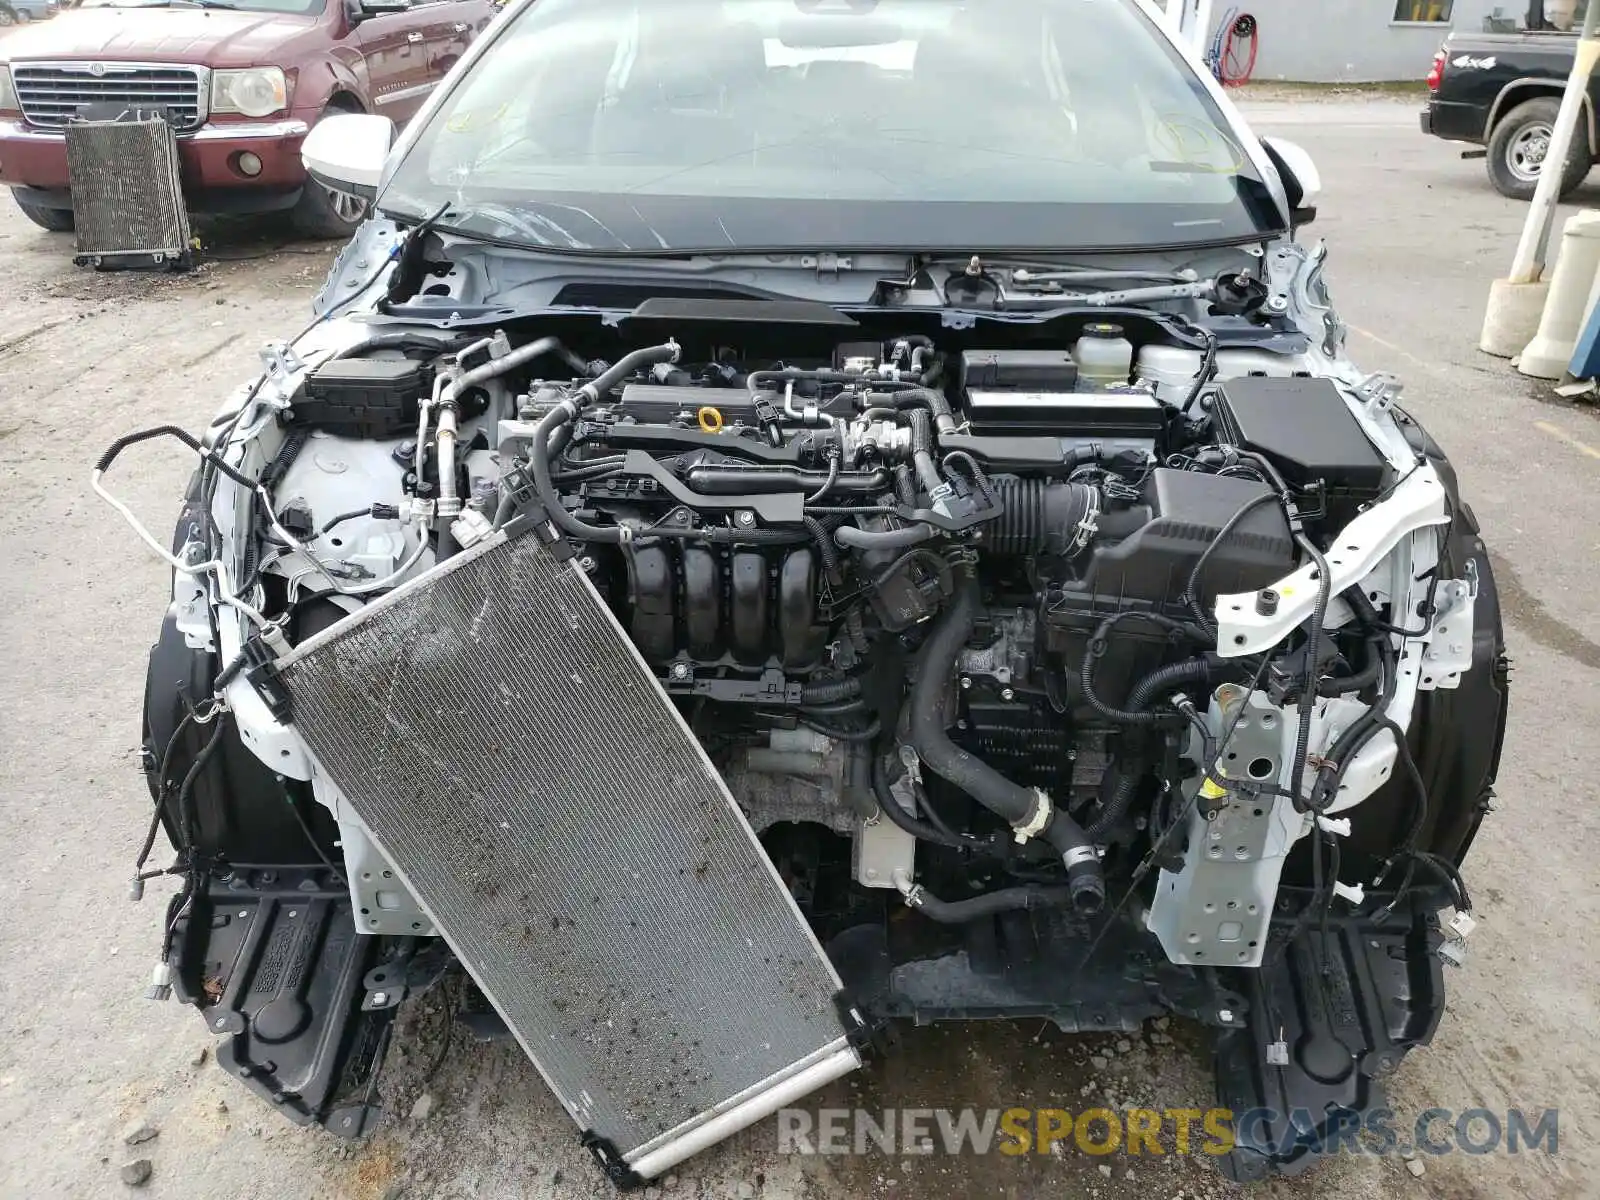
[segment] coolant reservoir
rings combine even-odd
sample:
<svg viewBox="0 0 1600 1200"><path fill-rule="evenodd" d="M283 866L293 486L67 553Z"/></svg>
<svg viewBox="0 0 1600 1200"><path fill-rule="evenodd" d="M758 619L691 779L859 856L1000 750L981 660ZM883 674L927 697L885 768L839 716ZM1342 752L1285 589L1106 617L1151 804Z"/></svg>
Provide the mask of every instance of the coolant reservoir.
<svg viewBox="0 0 1600 1200"><path fill-rule="evenodd" d="M1095 323L1085 326L1083 333L1072 349L1078 370L1080 385L1093 390L1128 384L1132 370L1133 348L1131 342L1124 337L1122 326L1108 323Z"/></svg>
<svg viewBox="0 0 1600 1200"><path fill-rule="evenodd" d="M1152 385L1158 399L1171 406L1180 406L1187 400L1203 362L1201 351L1152 343L1145 346L1138 352L1137 381Z"/></svg>

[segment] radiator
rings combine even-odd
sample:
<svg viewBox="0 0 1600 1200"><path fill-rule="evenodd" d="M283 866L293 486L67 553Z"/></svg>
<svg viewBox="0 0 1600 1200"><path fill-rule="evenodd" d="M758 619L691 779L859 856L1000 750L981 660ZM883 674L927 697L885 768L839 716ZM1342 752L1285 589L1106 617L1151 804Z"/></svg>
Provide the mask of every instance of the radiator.
<svg viewBox="0 0 1600 1200"><path fill-rule="evenodd" d="M190 229L182 192L175 137L171 126L163 119L73 121L66 125L66 147L76 235L77 262L98 267L185 266L190 258Z"/></svg>
<svg viewBox="0 0 1600 1200"><path fill-rule="evenodd" d="M838 978L714 767L586 576L529 535L509 540L497 534L300 645L279 664L294 723L321 770L335 783L613 1174L647 1178L860 1064L837 1006Z"/></svg>

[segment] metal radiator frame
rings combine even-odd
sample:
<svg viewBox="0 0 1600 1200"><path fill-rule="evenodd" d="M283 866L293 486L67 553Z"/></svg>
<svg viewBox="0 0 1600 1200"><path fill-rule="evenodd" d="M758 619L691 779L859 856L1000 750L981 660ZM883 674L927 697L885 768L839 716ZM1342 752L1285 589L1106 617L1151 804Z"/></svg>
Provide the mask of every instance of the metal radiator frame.
<svg viewBox="0 0 1600 1200"><path fill-rule="evenodd" d="M328 706L328 699L308 689L304 665L322 652L456 573L470 568L490 554L519 552L547 556L554 565L551 570L552 594L558 586L569 589L562 598L581 597L593 606L594 616L585 612L570 616L574 642L582 636L581 621L594 622L586 631L604 630L615 637L617 647L626 647L626 664L619 658L615 666L636 676L641 686L641 700L659 698L662 714L670 713L675 732L690 744L707 783L719 791L726 806L728 844L722 850L744 844L752 856L750 870L757 870L771 888L745 893L728 892L728 902L719 902L723 911L746 910L733 920L742 922L748 912L760 914L762 905L776 899L799 933L790 948L802 947L816 959L808 965L798 957L784 963L781 947L774 947L762 966L750 967L762 950L753 940L745 945L716 946L719 953L726 948L732 971L751 969L770 976L772 1000L764 1019L782 1021L787 1001L780 997L786 985L795 998L817 995L817 985L824 983L831 989L829 1013L825 1021L815 1007L805 1010L813 1015L786 1029L796 1040L827 1037L809 1052L655 1134L629 1146L618 1146L614 1137L592 1127L584 1129L584 1139L613 1180L623 1184L635 1183L654 1177L689 1156L726 1137L861 1065L859 1046L863 1020L841 999L840 978L766 853L699 742L660 686L634 644L581 568L571 558L561 561L560 546L543 545L532 535L512 538L502 532L438 565L297 646L276 663L273 669L288 695L300 735L307 743L314 776L333 780L393 868L397 879L409 892L502 1016L547 1084L582 1126L591 1100L589 1088L579 1087L575 1096L573 1079L557 1079L540 1052L540 1039L553 1044L571 1032L524 1028L506 1009L497 993L505 987L504 964L473 960L473 947L463 945L462 928L452 926L448 912L440 912L437 880L418 880L413 873L418 861L409 857L406 846L385 844L385 818L374 820L371 797L363 798L350 778L339 778L328 768L326 758L348 752L327 742L326 732L312 727L328 717L317 705ZM614 841L611 858L600 852L593 856L596 889L614 886L618 869L627 870L628 846ZM689 804L689 784L663 778L657 791L662 805ZM743 1018L754 1007L748 995L729 995L726 1000ZM647 905L650 882L636 870L631 891L640 891ZM532 969L521 978L529 990L535 989L544 978ZM583 833L601 839L611 823L602 821ZM717 1012L702 1012L701 1018L727 1025L732 1019ZM777 920L772 909L749 919L752 930L763 919ZM705 954L705 942L698 948L686 938L684 955ZM411 745L393 732L402 722L396 717L386 717L398 745ZM716 886L729 890L738 882L731 876L715 879ZM718 853L710 834L704 838L708 857ZM570 1067L574 1055L551 1050ZM511 838L506 842L521 847L536 840ZM537 896L528 909L529 918L548 919L534 912ZM443 638L444 650L432 646L429 651L449 654L448 638ZM671 879L657 895L669 898L672 885ZM397 662L390 693L403 672ZM603 671L604 663L589 663L592 672ZM507 559L506 569L521 565L517 559ZM396 618L403 621L416 615L409 610ZM338 675L339 662L326 669ZM753 879L745 878L743 885L754 888ZM313 685L319 678L314 672L308 677ZM359 645L348 653L365 653ZM470 638L476 644L480 639L475 631ZM651 762L667 757L666 750ZM604 1094L604 1088L593 1085L595 1091ZM677 815L664 809L667 819ZM707 1091L723 1086L717 1081ZM776 1028L751 1024L749 1028ZM530 901L526 890L520 900ZM551 635L559 640L560 629ZM766 1050L776 1053L770 1042ZM427 755L429 742L421 752Z"/></svg>

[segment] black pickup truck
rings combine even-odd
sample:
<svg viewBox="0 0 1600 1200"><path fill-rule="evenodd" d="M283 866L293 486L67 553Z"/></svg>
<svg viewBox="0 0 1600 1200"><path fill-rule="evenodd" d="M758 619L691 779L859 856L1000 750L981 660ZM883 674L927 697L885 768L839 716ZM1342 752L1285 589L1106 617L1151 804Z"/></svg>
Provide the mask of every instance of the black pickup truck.
<svg viewBox="0 0 1600 1200"><path fill-rule="evenodd" d="M1432 97L1421 117L1422 131L1445 139L1483 145L1489 177L1496 190L1511 198L1531 199L1548 148L1561 96L1576 55L1577 37L1587 0L1531 0L1526 16L1502 32L1452 32L1436 55L1427 77ZM1590 85L1581 123L1562 177L1561 195L1566 196L1584 180L1600 151L1600 132L1595 121L1600 99L1600 75L1598 71Z"/></svg>

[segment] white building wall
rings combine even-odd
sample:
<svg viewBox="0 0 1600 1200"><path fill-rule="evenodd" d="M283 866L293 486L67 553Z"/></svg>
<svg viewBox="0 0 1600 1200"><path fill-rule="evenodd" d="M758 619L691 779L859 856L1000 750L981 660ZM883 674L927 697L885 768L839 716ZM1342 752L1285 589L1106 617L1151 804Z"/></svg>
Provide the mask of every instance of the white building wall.
<svg viewBox="0 0 1600 1200"><path fill-rule="evenodd" d="M1522 0L1455 0L1450 23L1395 22L1396 0L1244 0L1237 6L1217 0L1212 19L1213 30L1233 11L1249 12L1257 18L1259 44L1253 79L1263 81L1326 82L1420 81L1426 75L1433 55L1450 29L1481 31L1489 14L1515 19L1527 10Z"/></svg>

